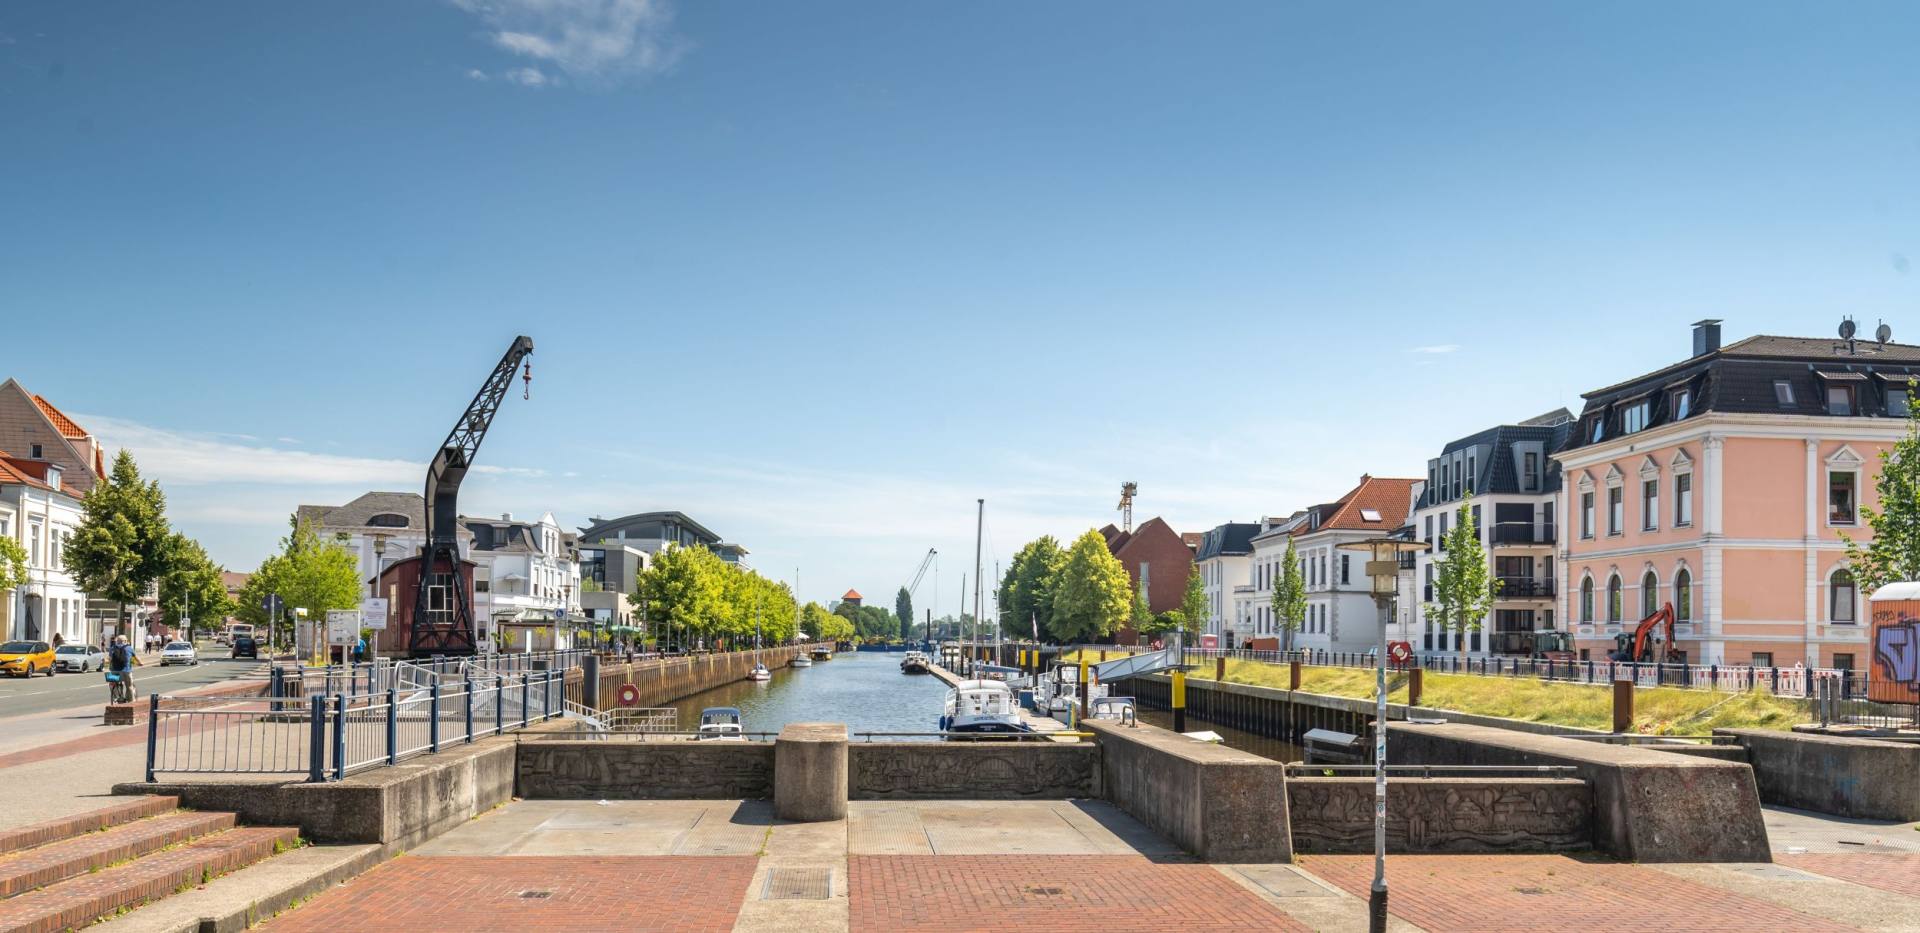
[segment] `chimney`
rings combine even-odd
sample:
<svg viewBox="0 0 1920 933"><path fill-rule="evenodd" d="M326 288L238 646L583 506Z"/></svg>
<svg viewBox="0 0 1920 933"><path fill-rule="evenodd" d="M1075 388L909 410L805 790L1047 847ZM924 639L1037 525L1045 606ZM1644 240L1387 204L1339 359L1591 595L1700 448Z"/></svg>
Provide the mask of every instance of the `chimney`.
<svg viewBox="0 0 1920 933"><path fill-rule="evenodd" d="M1716 352L1721 347L1721 319L1703 319L1693 324L1693 358Z"/></svg>
<svg viewBox="0 0 1920 933"><path fill-rule="evenodd" d="M503 512L501 515L501 520L505 522L511 522L513 519L512 513L508 512Z"/></svg>

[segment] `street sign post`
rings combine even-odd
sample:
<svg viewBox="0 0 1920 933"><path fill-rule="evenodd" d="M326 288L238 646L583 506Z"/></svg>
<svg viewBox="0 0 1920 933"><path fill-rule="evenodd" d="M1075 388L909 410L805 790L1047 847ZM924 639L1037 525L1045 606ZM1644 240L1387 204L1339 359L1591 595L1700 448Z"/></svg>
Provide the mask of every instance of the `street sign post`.
<svg viewBox="0 0 1920 933"><path fill-rule="evenodd" d="M360 615L359 610L329 610L326 615L327 644L331 647L352 647L359 641Z"/></svg>
<svg viewBox="0 0 1920 933"><path fill-rule="evenodd" d="M377 631L383 631L387 629L388 610L389 604L387 598L381 597L362 599L361 606L362 619L361 627Z"/></svg>

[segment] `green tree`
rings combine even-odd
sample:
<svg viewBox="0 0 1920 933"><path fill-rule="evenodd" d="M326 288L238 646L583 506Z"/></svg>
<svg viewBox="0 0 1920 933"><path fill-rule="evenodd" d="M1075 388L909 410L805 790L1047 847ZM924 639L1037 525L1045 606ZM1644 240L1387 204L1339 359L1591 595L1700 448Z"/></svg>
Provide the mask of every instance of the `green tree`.
<svg viewBox="0 0 1920 933"><path fill-rule="evenodd" d="M252 574L232 608L235 617L265 628L278 640L291 634L294 608L305 608L309 622L321 620L329 609L349 609L357 607L363 591L355 556L342 545L323 539L312 525L296 517L290 518L290 534L280 541L281 552L268 556ZM268 618L263 606L269 595L280 597L284 613L278 618Z"/></svg>
<svg viewBox="0 0 1920 933"><path fill-rule="evenodd" d="M1455 631L1463 660L1467 652L1465 633L1481 631L1482 622L1491 609L1497 586L1491 578L1488 562L1471 509L1472 491L1468 490L1457 509L1455 526L1444 538L1445 557L1434 577L1434 600L1426 605L1427 618L1442 629Z"/></svg>
<svg viewBox="0 0 1920 933"><path fill-rule="evenodd" d="M910 591L903 585L897 593L895 604L895 615L898 622L898 627L899 638L906 639L910 637L913 620L913 608Z"/></svg>
<svg viewBox="0 0 1920 933"><path fill-rule="evenodd" d="M87 595L118 603L119 618L124 619L127 604L142 599L150 585L166 570L169 530L165 517L165 498L157 483L142 480L132 455L123 449L116 457L107 480L96 484L83 501L83 520L64 550L64 565Z"/></svg>
<svg viewBox="0 0 1920 933"><path fill-rule="evenodd" d="M1048 534L1027 543L1015 555L999 587L998 598L1002 631L1015 638L1032 638L1036 630L1043 635L1050 632L1055 589L1068 556L1056 539Z"/></svg>
<svg viewBox="0 0 1920 933"><path fill-rule="evenodd" d="M1130 616L1130 581L1124 568L1108 550L1104 538L1095 530L1089 530L1073 542L1053 593L1053 608L1049 631L1056 641L1067 643L1091 640L1109 635Z"/></svg>
<svg viewBox="0 0 1920 933"><path fill-rule="evenodd" d="M191 620L194 628L202 632L212 631L234 608L226 591L221 568L212 563L201 544L176 532L169 538L167 570L159 577L159 604L168 617ZM190 639L192 632L183 632Z"/></svg>
<svg viewBox="0 0 1920 933"><path fill-rule="evenodd" d="M11 537L0 537L0 597L8 596L13 590L26 585L29 581L28 556L26 549L16 540Z"/></svg>
<svg viewBox="0 0 1920 933"><path fill-rule="evenodd" d="M1189 636L1198 636L1204 628L1209 615L1210 606L1200 568L1195 564L1191 566L1179 610L1182 618L1183 627Z"/></svg>
<svg viewBox="0 0 1920 933"><path fill-rule="evenodd" d="M1272 592L1271 605L1274 618L1285 634L1285 650L1294 651L1294 635L1303 623L1308 607L1306 585L1301 563L1296 551L1293 539L1289 535L1279 578L1275 581Z"/></svg>
<svg viewBox="0 0 1920 933"><path fill-rule="evenodd" d="M695 639L717 637L729 612L739 612L738 593L729 594L725 562L704 547L667 547L653 555L646 570L637 577L634 599L645 606L648 624L668 633L670 638L689 644Z"/></svg>
<svg viewBox="0 0 1920 933"><path fill-rule="evenodd" d="M1128 625L1138 632L1154 632L1159 631L1156 618L1150 607L1144 587L1135 584L1133 590Z"/></svg>
<svg viewBox="0 0 1920 933"><path fill-rule="evenodd" d="M1873 536L1864 546L1843 532L1850 572L1861 591L1870 594L1888 583L1920 579L1920 404L1909 406L1906 435L1880 455L1881 468L1875 483L1880 506L1878 510L1862 506L1860 510ZM1909 378L1908 393L1920 392L1920 384Z"/></svg>
<svg viewBox="0 0 1920 933"><path fill-rule="evenodd" d="M828 610L816 602L808 602L802 611L802 631L815 641L835 642L852 638L854 634L853 624L846 618Z"/></svg>

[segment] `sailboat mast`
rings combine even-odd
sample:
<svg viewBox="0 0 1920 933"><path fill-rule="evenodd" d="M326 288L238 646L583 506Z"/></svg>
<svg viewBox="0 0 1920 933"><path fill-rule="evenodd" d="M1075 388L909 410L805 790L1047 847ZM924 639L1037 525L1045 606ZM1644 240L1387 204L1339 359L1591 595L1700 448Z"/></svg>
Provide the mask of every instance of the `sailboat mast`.
<svg viewBox="0 0 1920 933"><path fill-rule="evenodd" d="M984 523L984 498L977 499L976 550L974 605L973 651L977 652L980 644L979 632L980 618L983 610L981 573L982 569L982 543Z"/></svg>

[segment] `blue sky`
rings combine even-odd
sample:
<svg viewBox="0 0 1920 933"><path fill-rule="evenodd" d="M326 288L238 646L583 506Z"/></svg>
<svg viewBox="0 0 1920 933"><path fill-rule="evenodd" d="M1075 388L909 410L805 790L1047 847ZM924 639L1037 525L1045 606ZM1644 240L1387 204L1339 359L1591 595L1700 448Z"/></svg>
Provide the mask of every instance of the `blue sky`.
<svg viewBox="0 0 1920 933"><path fill-rule="evenodd" d="M418 489L423 462L513 334L534 336L534 397L503 408L463 501L470 513L554 511L563 521L678 507L748 547L769 576L803 571L803 596L888 595L938 546L945 612L971 559L973 499L988 498L989 561L1043 531L1066 537L1110 520L1120 481L1140 482L1139 510L1191 531L1334 498L1363 473L1414 476L1447 439L1544 411L1685 354L1693 319L1725 317L1729 333L1829 334L1843 313L1920 341L1920 65L1914 4L1204 4L707 4L603 0L390 0L312 4L13 1L0 9L0 368L135 452L168 486L176 522L237 570L258 562L297 503L342 501L365 488Z"/></svg>

